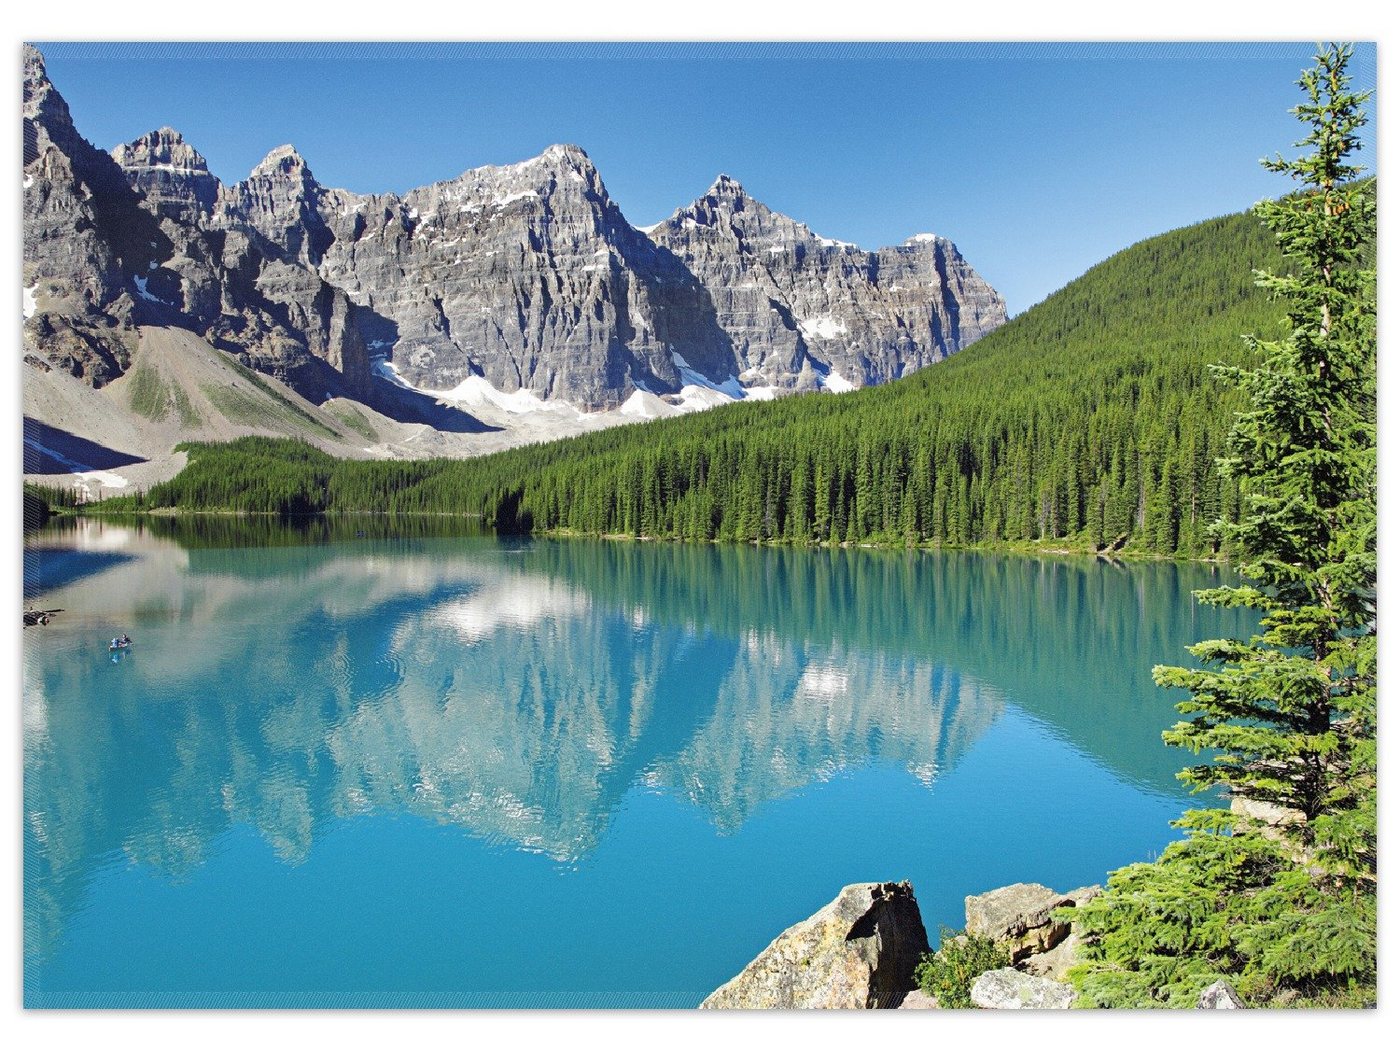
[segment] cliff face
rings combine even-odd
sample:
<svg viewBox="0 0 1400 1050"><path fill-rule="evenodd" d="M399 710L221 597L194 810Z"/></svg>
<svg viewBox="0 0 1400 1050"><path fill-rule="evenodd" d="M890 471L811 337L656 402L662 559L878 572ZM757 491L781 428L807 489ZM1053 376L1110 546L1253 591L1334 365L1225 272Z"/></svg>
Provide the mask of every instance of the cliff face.
<svg viewBox="0 0 1400 1050"><path fill-rule="evenodd" d="M150 228L153 224L111 158L92 147L76 133L66 102L47 80L41 56L34 48L25 47L23 84L24 304L26 353L42 348L47 360L97 386L122 373L129 360L134 302L124 275L148 253L140 250L140 237L123 236L123 230Z"/></svg>
<svg viewBox="0 0 1400 1050"><path fill-rule="evenodd" d="M1007 320L1002 298L966 263L951 242L925 233L901 246L872 252L814 234L809 228L751 198L736 181L723 174L705 195L649 231L652 239L675 254L701 280L713 299L721 327L732 335L743 381L786 389L843 389L886 382L958 351Z"/></svg>
<svg viewBox="0 0 1400 1050"><path fill-rule="evenodd" d="M401 375L418 386L442 391L478 374L503 391L525 389L543 398L558 398L586 408L613 407L639 388L676 391L682 382L671 354L678 353L706 375L720 382L736 371L729 335L719 327L706 289L669 253L628 225L583 149L556 145L526 163L470 170L456 179L395 196L358 197L335 190L320 196L320 215L333 234L321 266L327 279L394 324L393 360Z"/></svg>
<svg viewBox="0 0 1400 1050"><path fill-rule="evenodd" d="M98 386L126 370L137 323L185 327L317 400L331 393L373 400L375 356L389 358L401 379L423 390L448 391L474 376L507 393L521 390L591 411L619 406L639 390L666 396L698 383L728 392L842 389L887 381L955 352L1006 319L1003 302L946 240L927 236L873 253L830 241L747 196L737 183L723 176L705 196L646 233L628 224L584 150L562 144L520 164L482 168L402 195L360 195L321 186L293 146L275 148L242 183L222 186L198 151L173 128L160 128L104 155L81 138L37 51L25 50L25 345L30 353Z"/></svg>
<svg viewBox="0 0 1400 1050"><path fill-rule="evenodd" d="M262 235L244 216L241 201L222 187L198 152L171 128L162 128L106 154L84 141L73 126L67 105L48 79L40 53L26 47L23 121L25 141L24 217L25 351L99 387L128 368L136 324L168 325L194 330L251 366L286 381L318 400L330 391L364 397L371 385L368 358L350 301L283 245Z"/></svg>
<svg viewBox="0 0 1400 1050"><path fill-rule="evenodd" d="M221 189L218 179L209 172L206 160L172 128L163 127L112 151L112 158L121 169L131 186L143 199L144 207L157 217L192 226L202 224L213 211Z"/></svg>

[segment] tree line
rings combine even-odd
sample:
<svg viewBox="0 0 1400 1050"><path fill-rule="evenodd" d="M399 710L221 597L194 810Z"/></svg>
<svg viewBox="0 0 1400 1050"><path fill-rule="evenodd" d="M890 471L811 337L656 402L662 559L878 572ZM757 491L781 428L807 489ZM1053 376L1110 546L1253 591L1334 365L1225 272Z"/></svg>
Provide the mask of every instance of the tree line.
<svg viewBox="0 0 1400 1050"><path fill-rule="evenodd" d="M1118 254L957 356L895 383L838 396L814 395L729 406L696 415L648 422L469 460L339 461L301 442L261 438L187 446L191 462L176 479L108 503L136 509L171 507L297 514L338 511L477 514L502 532L553 531L700 541L969 545L1061 541L1087 547L1196 557L1219 550L1208 524L1239 515L1239 484L1215 470L1240 394L1210 376L1213 363L1246 364L1251 352L1239 333L1277 326L1249 272L1280 261L1272 236L1251 216L1236 214L1149 239Z"/></svg>

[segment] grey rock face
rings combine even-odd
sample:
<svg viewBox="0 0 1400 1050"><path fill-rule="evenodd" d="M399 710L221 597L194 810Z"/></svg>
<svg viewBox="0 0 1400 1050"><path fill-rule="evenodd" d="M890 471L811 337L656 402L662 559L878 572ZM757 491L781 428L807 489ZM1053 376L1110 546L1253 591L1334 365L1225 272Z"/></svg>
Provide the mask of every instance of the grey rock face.
<svg viewBox="0 0 1400 1050"><path fill-rule="evenodd" d="M22 121L24 141L24 224L25 352L98 386L123 373L135 338L131 321L134 306L125 273L152 249L141 245L154 226L111 159L82 139L75 129L66 103L48 80L40 52L25 45Z"/></svg>
<svg viewBox="0 0 1400 1050"><path fill-rule="evenodd" d="M202 222L212 213L221 189L218 179L209 172L206 160L172 128L163 127L113 150L112 155L132 186L144 199L145 207L161 218L192 225Z"/></svg>
<svg viewBox="0 0 1400 1050"><path fill-rule="evenodd" d="M328 391L364 396L370 387L369 361L352 303L282 245L266 238L241 217L238 199L228 194L208 169L204 158L172 128L158 129L105 155L77 135L65 102L50 82L38 51L26 47L24 76L25 190L25 287L34 305L26 309L25 348L37 361L58 366L97 386L122 373L129 364L136 324L168 325L194 330L250 365L290 383L318 402Z"/></svg>
<svg viewBox="0 0 1400 1050"><path fill-rule="evenodd" d="M392 356L399 372L415 385L441 391L477 374L504 391L526 389L543 398L561 398L588 409L614 407L638 388L674 393L683 383L673 353L713 381L722 382L737 371L730 338L718 324L708 294L675 258L628 225L583 149L555 145L540 156L520 164L474 169L453 180L414 190L401 199L390 195L363 198L336 192L320 197L321 215L334 234L320 269L327 279L396 325Z"/></svg>
<svg viewBox="0 0 1400 1050"><path fill-rule="evenodd" d="M1196 1008L1206 1010L1245 1009L1244 1005L1230 985L1225 980L1219 980L1203 990L1198 1000Z"/></svg>
<svg viewBox="0 0 1400 1050"><path fill-rule="evenodd" d="M745 383L808 390L834 374L833 389L882 383L945 358L1006 321L1005 303L967 264L950 241L927 234L912 238L905 245L866 253L855 246L817 236L809 228L751 198L738 182L722 174L706 194L647 232L651 238L681 259L699 278L713 297L720 325L731 334Z"/></svg>
<svg viewBox="0 0 1400 1050"><path fill-rule="evenodd" d="M1074 925L1053 918L1054 910L1061 907L1079 907L1101 894L1102 888L1096 885L1075 889L1062 894L1038 884L1016 884L965 898L967 933L994 939L1005 947L1015 968L1025 973L1062 981L1072 966L1079 961L1080 938Z"/></svg>
<svg viewBox="0 0 1400 1050"><path fill-rule="evenodd" d="M1080 907L1103 894L1103 887L1097 884L1069 890L1065 895L1075 907Z"/></svg>
<svg viewBox="0 0 1400 1050"><path fill-rule="evenodd" d="M1077 996L1071 986L1042 977L1021 972L1009 967L982 973L971 986L970 995L974 1005L982 1009L1021 1010L1069 1009Z"/></svg>
<svg viewBox="0 0 1400 1050"><path fill-rule="evenodd" d="M480 169L404 194L363 195L322 187L294 147L276 147L241 183L223 187L195 148L172 128L159 128L104 155L81 139L36 50L25 57L25 285L35 299L26 330L27 350L98 384L124 370L132 324L188 327L317 401L329 392L367 399L375 392L371 358L382 354L414 387L443 392L476 375L505 392L524 390L590 410L614 408L639 389L666 396L697 380L740 394L740 384L794 390L858 386L887 381L953 353L1005 320L1004 304L947 241L926 235L874 254L819 238L804 226L753 201L729 178L647 235L628 224L583 149L561 144L524 163Z"/></svg>
<svg viewBox="0 0 1400 1050"><path fill-rule="evenodd" d="M862 1009L897 1006L914 984L914 968L921 956L929 950L927 936L911 886L906 883L855 884L842 889L838 897L811 917L783 932L737 976L718 989L701 1004L701 1009L781 1009L808 1008Z"/></svg>
<svg viewBox="0 0 1400 1050"><path fill-rule="evenodd" d="M1232 795L1230 812L1257 826L1262 836L1283 845L1295 859L1304 860L1306 856L1305 852L1297 847L1296 840L1291 840L1288 833L1294 826L1307 822L1303 812L1261 800L1248 798L1240 795Z"/></svg>

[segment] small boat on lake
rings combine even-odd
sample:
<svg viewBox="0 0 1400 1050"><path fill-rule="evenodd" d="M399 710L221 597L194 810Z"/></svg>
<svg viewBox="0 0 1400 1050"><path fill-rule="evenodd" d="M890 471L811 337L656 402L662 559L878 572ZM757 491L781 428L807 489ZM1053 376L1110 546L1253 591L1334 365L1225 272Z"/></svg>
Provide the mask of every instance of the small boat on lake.
<svg viewBox="0 0 1400 1050"><path fill-rule="evenodd" d="M129 649L133 643L129 637L124 635L118 638L113 638L109 644L109 651L114 652Z"/></svg>

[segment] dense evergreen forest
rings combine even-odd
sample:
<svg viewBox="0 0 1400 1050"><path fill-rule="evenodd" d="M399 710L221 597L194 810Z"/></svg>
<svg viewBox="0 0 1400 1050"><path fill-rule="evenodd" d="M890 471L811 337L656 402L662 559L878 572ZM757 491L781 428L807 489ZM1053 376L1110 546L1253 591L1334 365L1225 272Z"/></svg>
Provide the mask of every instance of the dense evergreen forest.
<svg viewBox="0 0 1400 1050"><path fill-rule="evenodd" d="M813 395L729 406L690 416L633 425L466 461L343 462L297 442L248 437L225 445L189 445L190 463L176 479L109 504L135 509L170 507L292 514L331 511L478 513L503 531L556 531L696 540L967 545L1051 541L1079 547L1189 556L1214 552L1208 524L1237 515L1238 490L1216 470L1240 396L1210 373L1213 363L1244 364L1249 354L1243 334L1279 335L1278 310L1252 282L1252 269L1285 269L1270 233L1252 215L1234 215L1168 233L1127 248L957 356L892 384L837 396Z"/></svg>
<svg viewBox="0 0 1400 1050"><path fill-rule="evenodd" d="M40 527L49 521L57 510L75 510L79 505L77 492L72 488L58 486L35 484L27 482L23 484L23 526L26 531Z"/></svg>

